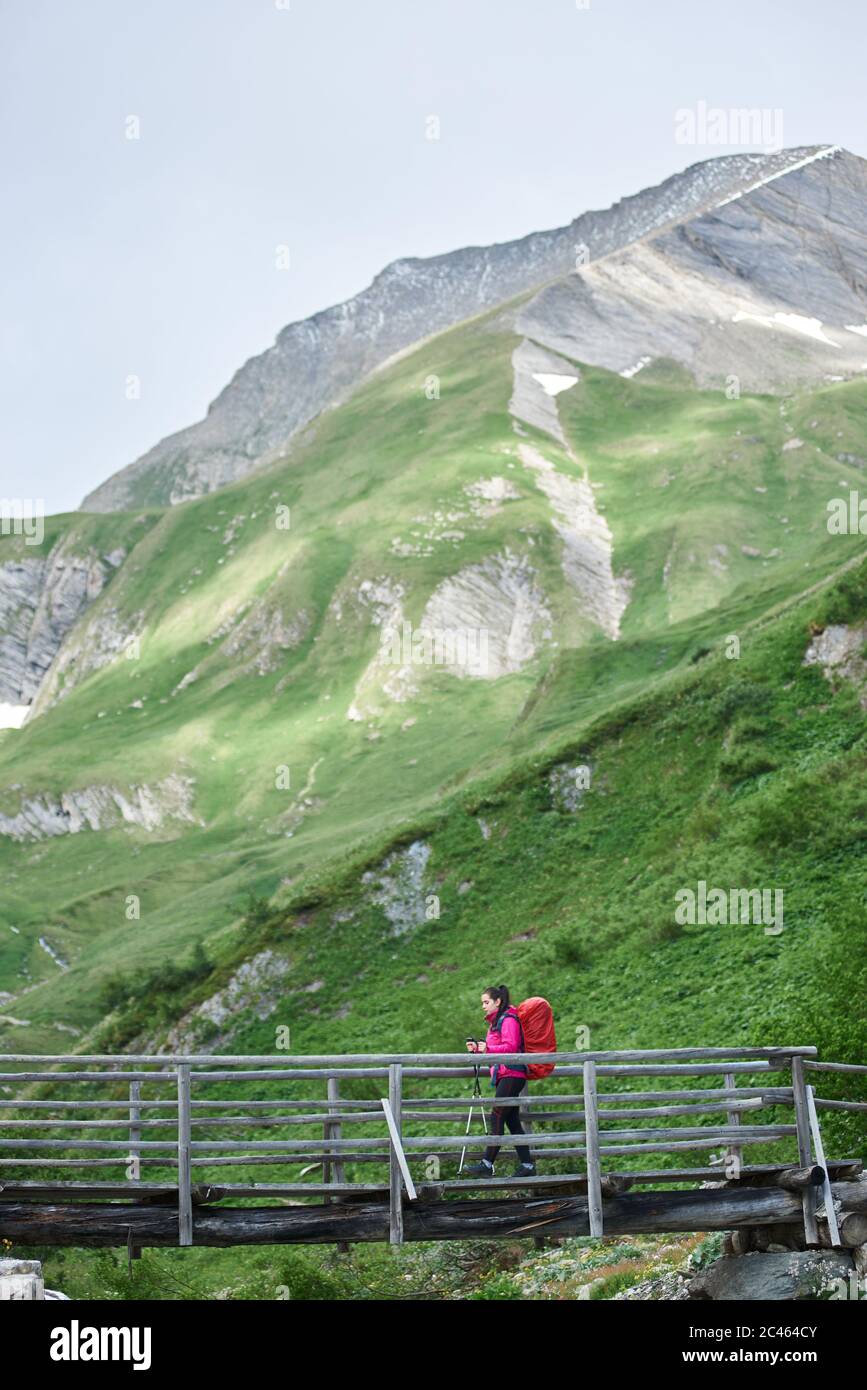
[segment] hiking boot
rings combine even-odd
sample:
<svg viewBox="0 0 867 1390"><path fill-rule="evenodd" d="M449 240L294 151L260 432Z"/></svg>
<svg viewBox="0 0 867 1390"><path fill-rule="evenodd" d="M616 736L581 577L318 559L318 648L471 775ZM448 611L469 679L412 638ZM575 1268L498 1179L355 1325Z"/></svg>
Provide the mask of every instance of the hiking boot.
<svg viewBox="0 0 867 1390"><path fill-rule="evenodd" d="M518 1163L514 1170L514 1176L520 1178L534 1176L538 1173L535 1162L529 1163Z"/></svg>
<svg viewBox="0 0 867 1390"><path fill-rule="evenodd" d="M469 1166L464 1169L464 1173L471 1177L484 1178L493 1178L494 1174L494 1169L492 1164L485 1160Z"/></svg>

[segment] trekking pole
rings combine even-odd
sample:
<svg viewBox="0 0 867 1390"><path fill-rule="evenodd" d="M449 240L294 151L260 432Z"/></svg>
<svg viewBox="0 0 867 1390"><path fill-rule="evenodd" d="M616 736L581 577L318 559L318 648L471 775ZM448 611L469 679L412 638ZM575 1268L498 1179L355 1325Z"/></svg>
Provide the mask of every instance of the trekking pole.
<svg viewBox="0 0 867 1390"><path fill-rule="evenodd" d="M487 1128L480 1084L479 1068L476 1064L474 1068L475 1080L469 1109L465 1135L469 1135L474 1108L475 1098L478 1097L485 1135L487 1135ZM468 1145L464 1145L462 1149L458 1172L459 1176L463 1168Z"/></svg>

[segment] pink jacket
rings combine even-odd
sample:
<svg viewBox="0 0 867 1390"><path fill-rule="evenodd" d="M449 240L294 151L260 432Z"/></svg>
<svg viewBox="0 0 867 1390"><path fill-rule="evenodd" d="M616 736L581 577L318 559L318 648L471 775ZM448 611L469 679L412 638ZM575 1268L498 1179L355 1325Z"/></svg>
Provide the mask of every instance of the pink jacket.
<svg viewBox="0 0 867 1390"><path fill-rule="evenodd" d="M490 1028L486 1036L486 1051L490 1053L518 1053L522 1051L521 1030L516 1016L510 1013L505 1016L499 1031ZM489 1069L493 1081L510 1076L526 1079L526 1073L507 1065L496 1064ZM491 1023L496 1017L496 1013L489 1016Z"/></svg>

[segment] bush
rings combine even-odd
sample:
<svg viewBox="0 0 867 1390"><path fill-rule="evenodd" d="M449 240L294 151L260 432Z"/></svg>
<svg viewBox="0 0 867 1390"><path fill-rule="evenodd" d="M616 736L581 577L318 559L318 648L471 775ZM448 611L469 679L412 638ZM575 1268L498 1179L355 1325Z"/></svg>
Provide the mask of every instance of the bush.
<svg viewBox="0 0 867 1390"><path fill-rule="evenodd" d="M523 1301L523 1295L519 1287L509 1275L502 1273L485 1279L479 1287L468 1294L469 1300L518 1300Z"/></svg>
<svg viewBox="0 0 867 1390"><path fill-rule="evenodd" d="M775 758L765 749L737 744L721 757L719 764L719 774L722 781L729 786L738 785L769 772L776 771L779 765Z"/></svg>
<svg viewBox="0 0 867 1390"><path fill-rule="evenodd" d="M99 1002L104 1012L111 1012L137 1001L146 1000L152 1003L157 996L173 995L207 977L213 969L213 963L199 940L193 948L189 962L185 966L168 961L146 973L137 976L113 975L106 980L99 993Z"/></svg>

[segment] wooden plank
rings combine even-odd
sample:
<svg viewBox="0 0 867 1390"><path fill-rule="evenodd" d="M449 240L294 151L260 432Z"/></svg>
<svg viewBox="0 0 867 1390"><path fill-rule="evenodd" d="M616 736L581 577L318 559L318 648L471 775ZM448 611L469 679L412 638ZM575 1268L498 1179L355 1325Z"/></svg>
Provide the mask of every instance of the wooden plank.
<svg viewBox="0 0 867 1390"><path fill-rule="evenodd" d="M0 1100L0 1109L6 1108L18 1110L42 1109L63 1110L69 1109L82 1110L98 1109L102 1110L111 1109L121 1111L125 1117L128 1110L128 1100L98 1100L86 1098L71 1100L34 1100L22 1098L13 1100ZM169 1107L176 1110L176 1102L172 1100L153 1100L141 1103L144 1108ZM52 1080L58 1079L52 1074ZM202 1104L207 1102L196 1102Z"/></svg>
<svg viewBox="0 0 867 1390"><path fill-rule="evenodd" d="M105 1159L88 1158L84 1159L51 1159L51 1169L70 1168L93 1168L106 1167L117 1168L118 1162L117 1158ZM0 1158L0 1167L40 1166L45 1167L46 1158L37 1158L31 1159L18 1157L10 1159ZM177 1162L176 1157L165 1157L161 1158L141 1158L142 1166L175 1167ZM226 1161L217 1159L217 1163ZM227 1160L234 1163L238 1160Z"/></svg>
<svg viewBox="0 0 867 1390"><path fill-rule="evenodd" d="M381 1120L381 1108L377 1102L375 1110L363 1113L341 1112L270 1116L253 1114L236 1116L209 1116L197 1119L194 1111L190 1121L194 1131L212 1127L240 1126L261 1129L321 1125L327 1130L332 1118L336 1118L339 1128L344 1124L368 1125ZM636 1119L723 1112L731 1113L766 1108L763 1099L755 1099L735 1102L715 1101L709 1104L696 1103L606 1110L601 1116L607 1119ZM112 1131L121 1127L118 1119L90 1119L64 1120L41 1118L3 1121L3 1130L46 1130ZM584 1111L534 1111L528 1105L526 1122L520 1099L503 1098L503 1106L518 1105L527 1134L534 1114L541 1121L583 1121ZM461 1122L466 1111L404 1109L404 1119L428 1120L438 1124L450 1121ZM174 1127L174 1117L163 1119L138 1119L138 1129L169 1129ZM329 1083L338 1084L336 1078L330 1078ZM484 1100L490 1110L490 1097ZM131 1082L130 1086L139 1086L139 1082Z"/></svg>
<svg viewBox="0 0 867 1390"><path fill-rule="evenodd" d="M783 1057L773 1062L768 1059L751 1062L683 1062L643 1064L597 1064L597 1075L625 1077L646 1076L708 1076L733 1071L749 1074L781 1070L788 1066L789 1058ZM326 1075L356 1078L387 1078L387 1067L334 1066L267 1070L195 1072L197 1082L276 1081L309 1079L319 1081ZM44 1071L38 1072L0 1073L0 1081L14 1082L49 1081L53 1083L79 1081L113 1082L136 1079L158 1082L173 1082L176 1072L118 1071L95 1072L91 1071L68 1072ZM404 1076L442 1079L473 1077L472 1066L455 1064L403 1066ZM583 1075L582 1064L569 1065L561 1064L558 1068L558 1077L578 1077ZM552 1060L552 1054L539 1054L547 1063Z"/></svg>
<svg viewBox="0 0 867 1390"><path fill-rule="evenodd" d="M15 1180L0 1183L0 1203L11 1201L75 1201L89 1198L134 1200L142 1195L163 1196L167 1202L176 1203L178 1189L163 1182L143 1180L133 1187L127 1183L90 1181L51 1182ZM220 1194L227 1197L326 1196L336 1193L349 1196L368 1194L388 1198L388 1186L381 1183L330 1183L300 1181L272 1183L230 1182L211 1186L211 1200L220 1200ZM570 1175L538 1175L532 1178L460 1179L420 1182L416 1187L419 1200L438 1192L468 1190L550 1189L565 1188L586 1189L586 1173ZM785 1165L744 1165L739 1183L743 1186L779 1185L798 1192L811 1182L822 1183L823 1171L816 1165L811 1169L797 1170ZM601 1177L602 1186L624 1184L634 1188L639 1186L707 1182L717 1176L712 1168L648 1170L605 1174ZM863 1171L861 1160L828 1161L825 1169L833 1183L856 1180Z"/></svg>
<svg viewBox="0 0 867 1390"><path fill-rule="evenodd" d="M590 1231L591 1236L598 1237L603 1236L603 1215L600 1176L600 1147L598 1121L598 1110L596 1096L596 1064L592 1059L584 1063L584 1108L586 1117L587 1155L586 1164L587 1170L588 1207Z"/></svg>
<svg viewBox="0 0 867 1390"><path fill-rule="evenodd" d="M135 1184L108 1182L35 1182L21 1181L0 1184L0 1202L31 1200L59 1201L88 1199L140 1201L142 1197L162 1197L173 1206L177 1201L177 1186L164 1183L143 1181ZM203 1200L202 1193L208 1192L207 1201L221 1200L223 1195L235 1197L278 1196L321 1196L325 1198L336 1193L343 1195L366 1194L389 1194L385 1183L330 1183L299 1181L300 1182L192 1184L194 1205Z"/></svg>
<svg viewBox="0 0 867 1390"><path fill-rule="evenodd" d="M799 1160L802 1167L809 1167L812 1162L809 1111L804 1077L803 1058L795 1057L791 1062ZM816 1195L815 1188L809 1187L802 1192L802 1211L805 1239L808 1248L819 1246L819 1237L816 1216Z"/></svg>
<svg viewBox="0 0 867 1390"><path fill-rule="evenodd" d="M60 1120L49 1117L39 1119L17 1120L3 1120L2 1125L3 1129L20 1129L53 1130L57 1129L87 1131L100 1130L118 1131L124 1128L123 1120L119 1117L115 1119ZM143 1128L156 1128L174 1130L175 1126L174 1120L170 1118L164 1119L148 1120L139 1118L137 1123L139 1131ZM130 1087L140 1083L131 1082ZM70 1140L70 1145L76 1141ZM126 1106L128 1112L129 1101ZM219 1120L215 1123L224 1123Z"/></svg>
<svg viewBox="0 0 867 1390"><path fill-rule="evenodd" d="M419 1061L452 1064L467 1060L465 1053L419 1053L275 1055L168 1054L0 1054L0 1063L43 1063L81 1065L113 1064L122 1059L126 1064L167 1066L190 1065L282 1066L286 1063L320 1067L375 1064L381 1066L414 1064ZM796 1055L812 1058L818 1052L815 1046L799 1047L698 1047L528 1054L497 1054L505 1058L520 1059L541 1063L592 1060L596 1061L613 1060L728 1058L786 1058Z"/></svg>
<svg viewBox="0 0 867 1390"><path fill-rule="evenodd" d="M284 1155L335 1157L384 1147L383 1137L349 1137L327 1142L319 1138L286 1140L278 1139L252 1140L190 1140L190 1152L199 1163L218 1162L217 1154L270 1151L277 1162ZM796 1125L782 1124L739 1126L737 1131L727 1125L663 1128L618 1129L604 1132L605 1141L675 1140L695 1138L702 1143L718 1144L733 1138L742 1141L760 1142L795 1136ZM17 1150L69 1149L100 1152L128 1152L128 1140L30 1139L0 1140L0 1147ZM533 1146L553 1146L573 1140L584 1144L585 1132L581 1130L533 1136ZM172 1152L176 1146L172 1141L140 1140L138 1146L143 1152ZM432 1138L440 1149L459 1149L465 1144L465 1136L436 1135ZM429 1151L431 1137L408 1137L403 1140L404 1149ZM513 1147L525 1138L507 1133L498 1137L498 1143ZM484 1142L482 1135L475 1142Z"/></svg>
<svg viewBox="0 0 867 1390"><path fill-rule="evenodd" d="M417 1194L404 1151L401 1139L399 1122L392 1109L392 1101L383 1099L382 1104L388 1125L392 1143L392 1150L397 1159L398 1169L411 1202L416 1200Z"/></svg>
<svg viewBox="0 0 867 1390"><path fill-rule="evenodd" d="M193 1246L193 1229L191 1183L190 1097L191 1084L189 1067L183 1064L178 1066L177 1075L178 1099L178 1125L177 1146L178 1168L178 1221L179 1245L183 1247Z"/></svg>
<svg viewBox="0 0 867 1390"><path fill-rule="evenodd" d="M867 1065L861 1064L822 1062L805 1058L804 1067L811 1070L830 1072L847 1073L867 1074Z"/></svg>
<svg viewBox="0 0 867 1390"><path fill-rule="evenodd" d="M822 1167L824 1174L822 1189L831 1247L840 1247L840 1233L838 1228L832 1195L830 1180L825 1169L825 1160L823 1143L813 1095L813 1087L806 1085L806 1095L812 1139L818 1164Z"/></svg>
<svg viewBox="0 0 867 1390"><path fill-rule="evenodd" d="M678 1089L655 1091L596 1092L598 1106L621 1105L643 1102L671 1102L679 1104L690 1102L713 1102L759 1100L766 1105L792 1103L792 1087L738 1087L732 1091L724 1088ZM583 1105L583 1090L581 1094L567 1093L536 1093L526 1097L508 1098L482 1097L482 1108L526 1106L534 1110L548 1104L564 1105L569 1104ZM415 1110L423 1111L447 1110L452 1107L465 1110L480 1105L478 1097L455 1096L451 1097L414 1097L410 1103ZM608 1112L600 1110L600 1117L604 1119Z"/></svg>
<svg viewBox="0 0 867 1390"><path fill-rule="evenodd" d="M138 1070L121 1070L102 1072L81 1070L74 1072L46 1071L32 1072L0 1073L0 1082L24 1082L49 1081L54 1083L80 1081L102 1081L115 1083L119 1081L136 1079L157 1082L173 1083L176 1079L176 1071L153 1072Z"/></svg>

